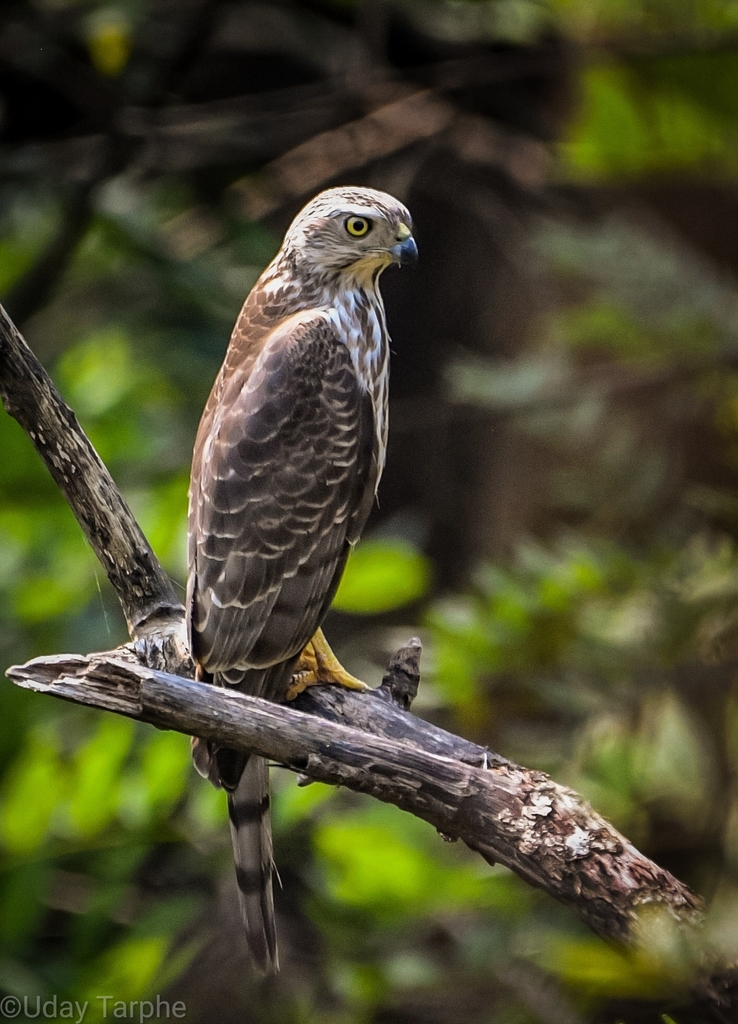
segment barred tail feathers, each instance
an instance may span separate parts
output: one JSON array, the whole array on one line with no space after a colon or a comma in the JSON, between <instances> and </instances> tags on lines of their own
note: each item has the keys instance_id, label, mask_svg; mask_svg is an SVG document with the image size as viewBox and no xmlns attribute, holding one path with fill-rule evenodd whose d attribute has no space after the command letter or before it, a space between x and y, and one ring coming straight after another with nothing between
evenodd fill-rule
<instances>
[{"instance_id":1,"label":"barred tail feathers","mask_svg":"<svg viewBox=\"0 0 738 1024\"><path fill-rule=\"evenodd\" d=\"M223 747L212 741L192 738L192 756L197 771L214 785L227 791L229 815L240 907L246 930L248 944L256 969L265 974L272 974L279 970L273 900L272 877L274 869L269 798L268 762L259 756ZM275 700L282 700L299 655L295 655L286 661L266 668L235 669L214 673L210 678L215 685L232 687L253 695Z\"/></svg>"},{"instance_id":2,"label":"barred tail feathers","mask_svg":"<svg viewBox=\"0 0 738 1024\"><path fill-rule=\"evenodd\" d=\"M228 805L240 906L246 929L248 944L256 968L263 974L276 973L279 968L274 913L272 879L274 867L272 852L272 838L269 808L268 762L259 756L250 756L237 787L228 794Z\"/></svg>"}]
</instances>

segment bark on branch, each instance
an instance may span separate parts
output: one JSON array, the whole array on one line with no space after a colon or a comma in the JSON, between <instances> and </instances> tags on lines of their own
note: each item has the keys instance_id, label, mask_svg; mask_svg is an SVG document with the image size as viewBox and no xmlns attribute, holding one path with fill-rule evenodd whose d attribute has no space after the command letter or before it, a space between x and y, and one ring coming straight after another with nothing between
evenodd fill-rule
<instances>
[{"instance_id":1,"label":"bark on branch","mask_svg":"<svg viewBox=\"0 0 738 1024\"><path fill-rule=\"evenodd\" d=\"M131 637L138 638L173 621L178 625L184 611L171 583L101 459L48 375L27 345L5 310L0 305L0 396L6 410L23 427L70 506L119 597Z\"/></svg>"},{"instance_id":2,"label":"bark on branch","mask_svg":"<svg viewBox=\"0 0 738 1024\"><path fill-rule=\"evenodd\" d=\"M9 678L23 687L257 752L313 779L344 786L394 804L432 823L444 835L462 840L491 863L500 862L575 910L600 935L627 943L637 939L639 915L646 908L659 908L679 926L692 927L702 920L701 900L677 879L641 854L579 796L539 772L522 768L412 716L407 710L418 687L420 643L412 643L392 660L382 688L370 694L356 694L333 687L313 687L290 706L281 706L191 680L192 666L185 642L183 611L170 582L91 443L4 311L0 306L0 395L7 410L24 427L66 498L120 598L134 644L116 651L86 656L64 655L39 659L8 671ZM700 984L700 995L721 1022L733 1020L738 1009L738 987L733 973L725 970Z\"/></svg>"},{"instance_id":3,"label":"bark on branch","mask_svg":"<svg viewBox=\"0 0 738 1024\"><path fill-rule=\"evenodd\" d=\"M597 934L623 942L632 941L640 910L659 905L681 922L695 924L700 918L699 899L671 875L645 857L577 795L539 772L519 767L471 743L415 718L400 705L399 685L404 677L417 672L420 644L412 641L392 662L383 686L368 695L327 687L311 688L292 705L280 705L144 667L122 651L88 656L66 655L38 659L7 671L11 679L23 687L146 721L159 727L215 740L227 746L252 751L314 779L368 794L422 817L447 837L462 840L490 863L504 863L527 881L574 908Z\"/></svg>"}]
</instances>

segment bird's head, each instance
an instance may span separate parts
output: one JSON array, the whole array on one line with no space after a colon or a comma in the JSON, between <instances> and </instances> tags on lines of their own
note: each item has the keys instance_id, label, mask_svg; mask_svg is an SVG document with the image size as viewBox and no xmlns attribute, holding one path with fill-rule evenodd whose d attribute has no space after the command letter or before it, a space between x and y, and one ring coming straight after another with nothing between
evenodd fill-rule
<instances>
[{"instance_id":1,"label":"bird's head","mask_svg":"<svg viewBox=\"0 0 738 1024\"><path fill-rule=\"evenodd\" d=\"M402 266L416 263L417 247L412 234L412 220L406 207L387 193L367 188L333 188L319 194L305 206L292 223L286 234L282 248L300 270L313 274L344 275L355 280L375 280L380 272L393 263Z\"/></svg>"}]
</instances>

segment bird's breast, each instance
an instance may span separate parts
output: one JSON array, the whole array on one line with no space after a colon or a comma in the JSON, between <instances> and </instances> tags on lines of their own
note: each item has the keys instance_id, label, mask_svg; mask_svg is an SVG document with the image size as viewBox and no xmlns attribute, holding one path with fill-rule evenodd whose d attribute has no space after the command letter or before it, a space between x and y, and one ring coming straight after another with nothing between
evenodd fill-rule
<instances>
[{"instance_id":1,"label":"bird's breast","mask_svg":"<svg viewBox=\"0 0 738 1024\"><path fill-rule=\"evenodd\" d=\"M368 293L362 290L347 292L341 295L331 311L340 336L349 351L360 387L371 396L373 408L378 448L379 476L385 464L388 428L389 339L383 303L378 293Z\"/></svg>"}]
</instances>

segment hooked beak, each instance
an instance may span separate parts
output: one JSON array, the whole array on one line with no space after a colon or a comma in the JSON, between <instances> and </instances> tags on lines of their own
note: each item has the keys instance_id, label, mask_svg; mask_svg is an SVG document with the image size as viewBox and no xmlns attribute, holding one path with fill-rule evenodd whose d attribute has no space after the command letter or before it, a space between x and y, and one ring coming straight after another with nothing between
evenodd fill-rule
<instances>
[{"instance_id":1,"label":"hooked beak","mask_svg":"<svg viewBox=\"0 0 738 1024\"><path fill-rule=\"evenodd\" d=\"M392 255L394 260L400 267L416 265L418 258L418 251L416 243L407 225L402 222L398 228L396 237L398 243L390 249Z\"/></svg>"}]
</instances>

